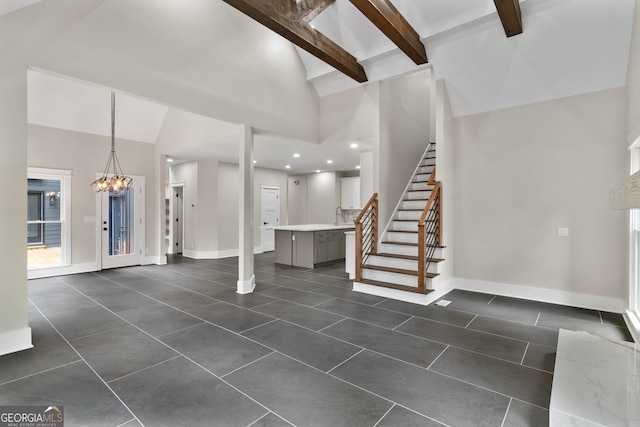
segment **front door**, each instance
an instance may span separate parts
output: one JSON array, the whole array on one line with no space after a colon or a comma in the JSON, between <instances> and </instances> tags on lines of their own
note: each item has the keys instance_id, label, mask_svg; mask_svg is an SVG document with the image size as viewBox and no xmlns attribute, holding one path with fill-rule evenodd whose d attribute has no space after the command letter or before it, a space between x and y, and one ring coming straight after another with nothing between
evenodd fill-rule
<instances>
[{"instance_id":1,"label":"front door","mask_svg":"<svg viewBox=\"0 0 640 427\"><path fill-rule=\"evenodd\" d=\"M280 207L280 191L279 187L273 186L261 186L261 246L263 251L274 251L274 231L273 227L279 225Z\"/></svg>"},{"instance_id":2,"label":"front door","mask_svg":"<svg viewBox=\"0 0 640 427\"><path fill-rule=\"evenodd\" d=\"M110 192L100 193L101 201L101 224L100 231L102 255L101 264L103 269L137 265L141 264L144 242L144 178L134 178L132 187L125 191L121 191L117 194Z\"/></svg>"}]
</instances>

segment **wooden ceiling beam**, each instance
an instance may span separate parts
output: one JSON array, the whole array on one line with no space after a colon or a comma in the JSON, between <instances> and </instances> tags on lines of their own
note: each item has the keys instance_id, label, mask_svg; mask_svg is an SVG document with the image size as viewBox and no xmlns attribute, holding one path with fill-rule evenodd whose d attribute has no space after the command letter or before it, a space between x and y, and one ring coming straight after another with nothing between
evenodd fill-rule
<instances>
[{"instance_id":1,"label":"wooden ceiling beam","mask_svg":"<svg viewBox=\"0 0 640 427\"><path fill-rule=\"evenodd\" d=\"M520 34L523 32L522 20L519 0L494 0L495 5L507 37L509 37Z\"/></svg>"},{"instance_id":2,"label":"wooden ceiling beam","mask_svg":"<svg viewBox=\"0 0 640 427\"><path fill-rule=\"evenodd\" d=\"M223 0L228 4L315 56L360 83L367 82L367 77L363 67L358 63L356 58L331 40L320 33L304 22L298 20L299 12L295 0Z\"/></svg>"},{"instance_id":3,"label":"wooden ceiling beam","mask_svg":"<svg viewBox=\"0 0 640 427\"><path fill-rule=\"evenodd\" d=\"M389 0L350 0L353 5L357 8L377 27L407 55L418 65L423 64L428 62L426 50L420 39L419 35L413 28L399 11L393 6Z\"/></svg>"},{"instance_id":4,"label":"wooden ceiling beam","mask_svg":"<svg viewBox=\"0 0 640 427\"><path fill-rule=\"evenodd\" d=\"M336 1L334 0L303 0L297 3L297 8L298 14L297 18L301 21L308 23L312 20L328 7Z\"/></svg>"}]
</instances>

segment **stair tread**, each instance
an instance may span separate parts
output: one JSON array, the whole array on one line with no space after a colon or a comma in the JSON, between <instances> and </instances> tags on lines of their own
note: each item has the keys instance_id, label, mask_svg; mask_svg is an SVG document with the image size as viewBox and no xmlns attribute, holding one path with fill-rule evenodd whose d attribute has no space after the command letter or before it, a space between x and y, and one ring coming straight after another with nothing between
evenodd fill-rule
<instances>
[{"instance_id":1,"label":"stair tread","mask_svg":"<svg viewBox=\"0 0 640 427\"><path fill-rule=\"evenodd\" d=\"M380 242L383 244L399 245L410 246L418 246L418 244L416 243L399 242L385 241ZM447 247L445 246L434 246L437 248L443 249Z\"/></svg>"},{"instance_id":2,"label":"stair tread","mask_svg":"<svg viewBox=\"0 0 640 427\"><path fill-rule=\"evenodd\" d=\"M360 283L389 288L396 289L413 292L427 294L434 291L431 289L425 289L424 292L420 292L417 287L407 286L378 281L369 279L361 278L358 282Z\"/></svg>"},{"instance_id":3,"label":"stair tread","mask_svg":"<svg viewBox=\"0 0 640 427\"><path fill-rule=\"evenodd\" d=\"M415 276L419 275L417 271L387 267L366 264L361 267L364 269L375 270L408 275ZM438 273L433 273L425 272L425 278L433 278L438 276Z\"/></svg>"},{"instance_id":4,"label":"stair tread","mask_svg":"<svg viewBox=\"0 0 640 427\"><path fill-rule=\"evenodd\" d=\"M407 260L413 260L417 261L419 257L410 255L404 255L388 253L378 253L374 254L371 254L371 256L377 256L389 258L395 258ZM431 262L441 262L445 260L442 258L432 258Z\"/></svg>"}]
</instances>

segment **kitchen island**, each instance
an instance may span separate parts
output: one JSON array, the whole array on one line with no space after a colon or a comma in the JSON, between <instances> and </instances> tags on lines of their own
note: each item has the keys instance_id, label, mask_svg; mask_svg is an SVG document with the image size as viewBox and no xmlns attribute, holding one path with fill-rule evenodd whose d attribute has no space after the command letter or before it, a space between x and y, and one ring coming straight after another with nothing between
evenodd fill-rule
<instances>
[{"instance_id":1,"label":"kitchen island","mask_svg":"<svg viewBox=\"0 0 640 427\"><path fill-rule=\"evenodd\" d=\"M279 226L275 227L275 262L279 264L309 268L313 268L343 261L345 257L345 232L354 230L355 226L351 224L336 225L330 224L306 224L302 225Z\"/></svg>"}]
</instances>

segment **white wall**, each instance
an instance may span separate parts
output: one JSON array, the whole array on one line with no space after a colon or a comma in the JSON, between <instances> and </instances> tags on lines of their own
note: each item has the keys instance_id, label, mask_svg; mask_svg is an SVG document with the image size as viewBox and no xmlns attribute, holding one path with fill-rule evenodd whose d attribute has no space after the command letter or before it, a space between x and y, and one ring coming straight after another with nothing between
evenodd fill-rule
<instances>
[{"instance_id":1,"label":"white wall","mask_svg":"<svg viewBox=\"0 0 640 427\"><path fill-rule=\"evenodd\" d=\"M99 254L96 254L96 223L90 219L100 220L100 213L96 212L96 193L89 188L89 184L96 179L96 173L102 173L106 163L110 148L110 138L88 134L33 125L28 126L28 166L33 167L70 170L72 172L71 185L72 194L71 219L72 238L71 243L71 261L73 265L96 263ZM125 173L129 175L146 176L145 204L152 207L155 178L153 160L154 145L140 142L116 140L116 148L119 160ZM158 239L156 219L152 209L147 209L145 223L145 246L152 253Z\"/></svg>"},{"instance_id":2,"label":"white wall","mask_svg":"<svg viewBox=\"0 0 640 427\"><path fill-rule=\"evenodd\" d=\"M288 193L289 201L288 205L289 221L288 225L303 224L331 224L335 222L336 218L336 210L340 203L340 179L344 173L336 172L321 172L318 173L290 176L288 179ZM299 181L298 185L294 184L294 181Z\"/></svg>"},{"instance_id":3,"label":"white wall","mask_svg":"<svg viewBox=\"0 0 640 427\"><path fill-rule=\"evenodd\" d=\"M615 89L454 119L455 137L454 217L455 277L527 286L622 299L626 298L627 260L626 230L628 226L627 213L609 210L609 188L627 175L625 89ZM557 227L569 228L569 237L557 237Z\"/></svg>"},{"instance_id":4,"label":"white wall","mask_svg":"<svg viewBox=\"0 0 640 427\"><path fill-rule=\"evenodd\" d=\"M455 135L451 108L444 81L440 79L435 82L436 97L435 104L435 127L436 155L436 180L440 181L441 189L442 217L441 221L442 231L442 245L447 247L443 250L445 261L438 265L438 282L445 282L454 276L456 257L456 234L455 219L457 208L455 201L455 179L456 175L455 164Z\"/></svg>"},{"instance_id":5,"label":"white wall","mask_svg":"<svg viewBox=\"0 0 640 427\"><path fill-rule=\"evenodd\" d=\"M298 175L294 176L289 176L287 180L287 187L288 203L287 207L288 217L288 221L287 225L296 225L308 223L307 218L308 206L307 175Z\"/></svg>"},{"instance_id":6,"label":"white wall","mask_svg":"<svg viewBox=\"0 0 640 427\"><path fill-rule=\"evenodd\" d=\"M379 222L381 229L386 226L414 171L428 145L430 132L431 84L430 70L424 70L380 83L380 135L378 151L379 179Z\"/></svg>"},{"instance_id":7,"label":"white wall","mask_svg":"<svg viewBox=\"0 0 640 427\"><path fill-rule=\"evenodd\" d=\"M627 118L627 132L632 139L640 137L640 0L636 0L635 5L631 43L627 75L627 105L628 109ZM631 135L635 129L636 133ZM629 143L634 142L630 139Z\"/></svg>"}]
</instances>

